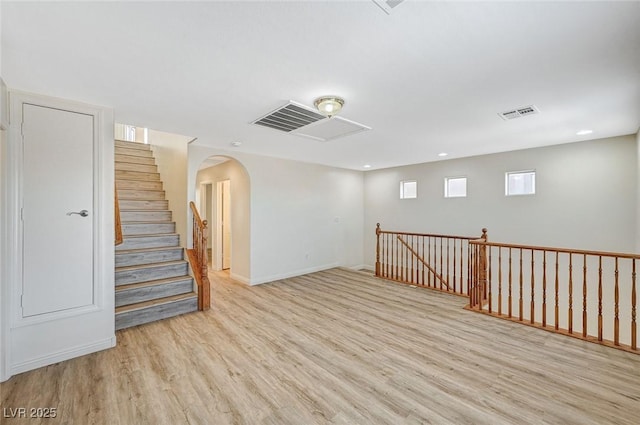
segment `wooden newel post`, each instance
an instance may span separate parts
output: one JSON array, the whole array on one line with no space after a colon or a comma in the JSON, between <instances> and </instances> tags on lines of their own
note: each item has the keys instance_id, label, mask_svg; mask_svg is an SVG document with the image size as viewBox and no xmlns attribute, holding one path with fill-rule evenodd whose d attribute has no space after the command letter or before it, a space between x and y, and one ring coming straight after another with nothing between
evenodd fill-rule
<instances>
[{"instance_id":1,"label":"wooden newel post","mask_svg":"<svg viewBox=\"0 0 640 425\"><path fill-rule=\"evenodd\" d=\"M487 295L487 246L483 244L480 246L478 262L479 262L479 274L478 278L479 288L479 297L478 301L482 309L482 302L486 299ZM487 228L483 228L481 238L484 243L488 242Z\"/></svg>"},{"instance_id":2,"label":"wooden newel post","mask_svg":"<svg viewBox=\"0 0 640 425\"><path fill-rule=\"evenodd\" d=\"M207 247L208 233L207 220L203 220L202 239L202 244L201 251L202 249L201 260L201 276L203 283L201 291L202 291L200 311L204 311L210 309L210 283L208 277L208 258Z\"/></svg>"},{"instance_id":3,"label":"wooden newel post","mask_svg":"<svg viewBox=\"0 0 640 425\"><path fill-rule=\"evenodd\" d=\"M377 240L376 247L376 255L375 272L375 276L380 276L380 233L381 235L380 223L377 223L376 228L376 236Z\"/></svg>"}]
</instances>

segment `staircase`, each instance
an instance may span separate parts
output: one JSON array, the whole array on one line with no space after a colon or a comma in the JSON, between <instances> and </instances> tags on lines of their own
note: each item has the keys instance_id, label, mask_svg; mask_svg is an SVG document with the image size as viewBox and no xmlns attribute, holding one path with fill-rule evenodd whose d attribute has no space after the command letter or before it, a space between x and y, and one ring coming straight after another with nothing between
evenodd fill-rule
<instances>
[{"instance_id":1,"label":"staircase","mask_svg":"<svg viewBox=\"0 0 640 425\"><path fill-rule=\"evenodd\" d=\"M116 287L115 302L116 310L115 325L118 330L198 310L197 295L194 291L194 281L179 240L165 194L150 146L142 143L115 141L115 174L122 226L123 243L116 246L115 263L115 283Z\"/></svg>"}]
</instances>

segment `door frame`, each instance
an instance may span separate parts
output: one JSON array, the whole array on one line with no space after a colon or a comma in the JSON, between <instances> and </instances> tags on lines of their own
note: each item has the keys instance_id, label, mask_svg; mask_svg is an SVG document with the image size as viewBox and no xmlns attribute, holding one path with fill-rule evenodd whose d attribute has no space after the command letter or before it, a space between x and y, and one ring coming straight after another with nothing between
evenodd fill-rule
<instances>
[{"instance_id":1,"label":"door frame","mask_svg":"<svg viewBox=\"0 0 640 425\"><path fill-rule=\"evenodd\" d=\"M19 91L10 91L11 110L6 155L1 158L3 202L2 223L5 234L2 247L2 312L8 321L2 322L7 344L3 344L3 356L6 367L0 381L6 380L12 375L74 357L115 346L115 309L113 300L114 282L114 178L113 109ZM93 157L94 193L92 209L94 240L94 300L93 305L26 318L22 316L21 300L22 290L22 231L21 212L23 192L22 181L22 104L29 104L91 115L94 119Z\"/></svg>"},{"instance_id":2,"label":"door frame","mask_svg":"<svg viewBox=\"0 0 640 425\"><path fill-rule=\"evenodd\" d=\"M202 219L207 221L208 232L207 239L207 245L211 244L212 250L212 258L208 258L212 264L212 269L215 270L216 265L215 256L216 258L215 249L215 243L214 239L215 235L215 210L214 212L215 204L215 182L208 180L200 182L199 189L196 193L196 205L198 205L199 211ZM205 203L207 199L206 192L206 186L210 184L212 191L209 208L210 206L212 213L212 219L208 221L207 217Z\"/></svg>"},{"instance_id":3,"label":"door frame","mask_svg":"<svg viewBox=\"0 0 640 425\"><path fill-rule=\"evenodd\" d=\"M216 201L216 216L215 231L216 245L215 243L216 251L216 259L215 270L219 271L223 270L223 226L222 221L223 217L223 204L222 200L223 194L223 185L228 181L229 191L229 200L231 197L231 179L225 179L216 182L216 193L215 197ZM232 235L230 229L229 245L228 250L231 251L232 241ZM229 270L232 270L232 256L230 252L229 259ZM227 221L231 227L231 218L232 217L227 217ZM233 215L230 211L230 216ZM231 210L231 206L228 208Z\"/></svg>"}]
</instances>

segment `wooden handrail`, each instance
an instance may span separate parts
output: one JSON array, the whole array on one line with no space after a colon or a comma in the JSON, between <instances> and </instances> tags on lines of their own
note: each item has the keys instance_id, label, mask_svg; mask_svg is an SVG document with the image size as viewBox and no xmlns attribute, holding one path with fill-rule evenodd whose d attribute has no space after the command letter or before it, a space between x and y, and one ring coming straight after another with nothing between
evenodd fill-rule
<instances>
[{"instance_id":1,"label":"wooden handrail","mask_svg":"<svg viewBox=\"0 0 640 425\"><path fill-rule=\"evenodd\" d=\"M588 255L608 257L615 257L627 259L640 259L640 254L622 253L606 251L582 250L578 249L543 246L528 245L504 243L492 242L485 241L482 239L473 239L469 243L506 248L513 248L527 250L533 250L562 253L582 255Z\"/></svg>"},{"instance_id":2,"label":"wooden handrail","mask_svg":"<svg viewBox=\"0 0 640 425\"><path fill-rule=\"evenodd\" d=\"M383 230L377 222L376 229L376 254L375 273L377 277L465 296L469 295L469 269L468 264L469 258L469 241L477 239L477 237ZM486 238L486 228L482 236Z\"/></svg>"},{"instance_id":3,"label":"wooden handrail","mask_svg":"<svg viewBox=\"0 0 640 425\"><path fill-rule=\"evenodd\" d=\"M119 204L118 197L117 186L114 186L114 204L115 226L115 246L119 245L123 243L123 237L121 220Z\"/></svg>"},{"instance_id":4,"label":"wooden handrail","mask_svg":"<svg viewBox=\"0 0 640 425\"><path fill-rule=\"evenodd\" d=\"M210 307L210 282L208 276L208 266L207 243L208 232L207 221L201 219L194 202L190 202L190 208L192 212L193 220L193 248L188 251L189 259L193 268L198 288L198 306L199 310L208 310Z\"/></svg>"},{"instance_id":5,"label":"wooden handrail","mask_svg":"<svg viewBox=\"0 0 640 425\"><path fill-rule=\"evenodd\" d=\"M640 354L638 349L637 304L637 266L640 254L635 254L492 242L481 240L469 241L472 260L470 264L471 285L475 290L470 293L469 309L505 319ZM480 291L485 291L485 298L481 297ZM503 299L503 290L509 294ZM481 259L484 250L484 265Z\"/></svg>"},{"instance_id":6,"label":"wooden handrail","mask_svg":"<svg viewBox=\"0 0 640 425\"><path fill-rule=\"evenodd\" d=\"M402 235L398 235L397 238L416 258L419 262L425 266L430 272L448 288L448 282L432 267L423 259L421 255L420 255L402 239Z\"/></svg>"}]
</instances>

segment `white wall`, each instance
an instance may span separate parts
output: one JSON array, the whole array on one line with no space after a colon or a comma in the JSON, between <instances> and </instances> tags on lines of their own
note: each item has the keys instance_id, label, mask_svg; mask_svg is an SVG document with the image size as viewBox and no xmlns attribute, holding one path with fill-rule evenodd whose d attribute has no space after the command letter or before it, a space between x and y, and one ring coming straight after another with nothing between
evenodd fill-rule
<instances>
[{"instance_id":1,"label":"white wall","mask_svg":"<svg viewBox=\"0 0 640 425\"><path fill-rule=\"evenodd\" d=\"M201 183L212 183L213 189L213 200L214 206L213 213L214 219L209 222L209 227L215 229L215 210L217 188L215 183L225 180L230 180L231 204L231 261L230 274L235 279L246 282L250 282L251 270L250 252L251 222L251 188L249 176L243 166L238 162L232 159L219 165L201 170L197 173L196 186L198 191ZM216 248L215 239L210 236L211 245L213 249L213 257L215 260Z\"/></svg>"},{"instance_id":2,"label":"white wall","mask_svg":"<svg viewBox=\"0 0 640 425\"><path fill-rule=\"evenodd\" d=\"M153 151L166 195L173 218L176 223L176 231L180 236L180 240L181 246L186 247L187 235L188 206L187 195L187 172L188 152L187 145L194 138L190 137L157 131L149 129L148 132L148 141L152 146Z\"/></svg>"},{"instance_id":3,"label":"white wall","mask_svg":"<svg viewBox=\"0 0 640 425\"><path fill-rule=\"evenodd\" d=\"M5 272L4 260L7 254L5 221L7 201L5 184L6 182L5 167L3 167L4 159L6 157L7 141L6 131L0 127L0 382L4 381L7 377L8 366L6 362L8 357L5 351L7 348L7 332L6 327L8 323L7 311L2 300L9 299L9 285L6 284L7 280Z\"/></svg>"},{"instance_id":4,"label":"white wall","mask_svg":"<svg viewBox=\"0 0 640 425\"><path fill-rule=\"evenodd\" d=\"M364 230L365 262L372 267L375 262L375 223L380 222L383 229L476 236L480 236L482 227L488 227L490 240L504 242L629 252L634 252L636 245L636 201L638 182L636 136L625 136L599 140L392 168L365 173ZM536 169L536 196L506 197L504 193L504 172ZM464 198L443 198L444 177L466 176L468 180L468 196ZM418 199L399 200L399 181L413 179L418 180Z\"/></svg>"},{"instance_id":5,"label":"white wall","mask_svg":"<svg viewBox=\"0 0 640 425\"><path fill-rule=\"evenodd\" d=\"M190 199L194 199L198 166L208 157L217 155L228 156L238 160L246 169L250 178L251 205L250 270L249 283L256 284L342 265L356 267L362 265L363 174L359 172L299 162L191 145L189 149L189 175Z\"/></svg>"},{"instance_id":6,"label":"white wall","mask_svg":"<svg viewBox=\"0 0 640 425\"><path fill-rule=\"evenodd\" d=\"M637 192L636 197L637 201L636 208L636 252L640 253L640 127L636 135L636 142L637 150L636 154L637 162L636 168L637 172Z\"/></svg>"},{"instance_id":7,"label":"white wall","mask_svg":"<svg viewBox=\"0 0 640 425\"><path fill-rule=\"evenodd\" d=\"M113 111L107 108L36 95L11 92L12 116L7 140L2 140L1 156L2 184L2 271L0 307L3 318L3 329L6 333L2 346L6 369L0 380L5 380L11 375L110 347L115 346L114 311L114 215L114 145L110 142L113 138ZM94 267L96 283L93 305L55 312L28 318L22 317L20 303L21 289L21 244L20 221L21 195L20 176L21 170L20 137L21 109L24 102L93 115L97 139L95 143L99 160L94 163L96 183L95 192Z\"/></svg>"}]
</instances>

